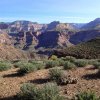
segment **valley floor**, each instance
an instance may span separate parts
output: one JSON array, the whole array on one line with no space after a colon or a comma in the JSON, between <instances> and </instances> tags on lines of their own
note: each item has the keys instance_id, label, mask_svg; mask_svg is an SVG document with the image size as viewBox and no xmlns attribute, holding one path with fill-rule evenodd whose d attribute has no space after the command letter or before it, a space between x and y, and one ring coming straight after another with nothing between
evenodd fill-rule
<instances>
[{"instance_id":1,"label":"valley floor","mask_svg":"<svg viewBox=\"0 0 100 100\"><path fill-rule=\"evenodd\" d=\"M0 100L16 100L12 98L14 97L13 96L17 94L18 92L19 94L21 84L27 82L31 82L39 86L41 86L47 82L48 82L48 74L49 76L48 71L49 73L48 69L45 69L41 70L31 73L28 74L24 76L19 76L17 73L18 68L13 68L15 69L11 69L7 71L0 72ZM75 70L65 71L65 73L67 73L73 77L78 79L78 80L77 84L70 84L62 86L59 86L61 90L61 94L66 96L68 97L72 97L78 93L82 91L93 91L98 95L100 95L100 78L97 77L95 73L97 73L98 69L94 69L93 66L87 66L82 68L78 68Z\"/></svg>"}]
</instances>

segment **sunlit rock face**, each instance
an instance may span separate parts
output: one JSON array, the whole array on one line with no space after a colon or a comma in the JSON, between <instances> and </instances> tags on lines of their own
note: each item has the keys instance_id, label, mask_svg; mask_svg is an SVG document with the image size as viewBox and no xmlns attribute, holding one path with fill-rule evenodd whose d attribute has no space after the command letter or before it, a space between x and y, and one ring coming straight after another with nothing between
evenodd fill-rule
<instances>
[{"instance_id":1,"label":"sunlit rock face","mask_svg":"<svg viewBox=\"0 0 100 100\"><path fill-rule=\"evenodd\" d=\"M7 59L8 60L21 59L27 58L26 54L22 53L24 52L15 48L12 41L12 37L7 34L6 32L0 31L0 59L6 60Z\"/></svg>"},{"instance_id":2,"label":"sunlit rock face","mask_svg":"<svg viewBox=\"0 0 100 100\"><path fill-rule=\"evenodd\" d=\"M9 30L10 32L14 32L27 31L33 31L33 32L41 30L44 26L44 24L39 24L35 22L28 21L24 21L20 20L21 21L16 21L9 24Z\"/></svg>"},{"instance_id":3,"label":"sunlit rock face","mask_svg":"<svg viewBox=\"0 0 100 100\"><path fill-rule=\"evenodd\" d=\"M0 44L12 45L11 38L6 32L0 31Z\"/></svg>"}]
</instances>

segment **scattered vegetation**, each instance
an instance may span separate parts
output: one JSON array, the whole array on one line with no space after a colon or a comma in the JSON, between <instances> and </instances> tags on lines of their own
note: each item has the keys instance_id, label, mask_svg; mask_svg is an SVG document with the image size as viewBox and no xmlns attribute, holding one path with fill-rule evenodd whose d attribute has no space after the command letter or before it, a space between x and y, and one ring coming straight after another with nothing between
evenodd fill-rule
<instances>
[{"instance_id":1,"label":"scattered vegetation","mask_svg":"<svg viewBox=\"0 0 100 100\"><path fill-rule=\"evenodd\" d=\"M96 62L93 64L95 67L96 68L100 68L100 62Z\"/></svg>"},{"instance_id":2,"label":"scattered vegetation","mask_svg":"<svg viewBox=\"0 0 100 100\"><path fill-rule=\"evenodd\" d=\"M53 55L49 60L43 61L36 61L32 60L26 61L22 61L14 62L13 64L15 68L19 68L18 73L23 74L23 75L27 73L34 72L34 71L46 68L50 68L49 71L49 78L54 82L52 83L48 83L44 85L44 86L40 88L41 87L36 87L34 84L30 83L24 83L20 89L20 93L18 93L18 99L21 100L65 100L65 98L59 94L59 88L56 86L59 85L76 84L78 80L74 76L74 78L70 75L67 74L65 70L77 69L75 68L80 67L84 67L89 64L90 65L92 65L99 69L98 73L100 73L100 59L78 59L74 57L69 56L58 58L57 57ZM97 98L95 94L93 93L84 92L79 94L75 97L75 100L100 100L100 98ZM12 64L10 62L0 61L0 71L7 70L12 67ZM64 70L61 69L63 68ZM52 61L51 59L52 57ZM59 67L60 66L62 67Z\"/></svg>"},{"instance_id":3,"label":"scattered vegetation","mask_svg":"<svg viewBox=\"0 0 100 100\"><path fill-rule=\"evenodd\" d=\"M20 89L21 90L19 94L18 92L18 98L22 100L64 100L64 97L62 96L60 96L58 87L57 86L55 83L49 83L45 84L42 88L38 88L34 85L30 83L24 83Z\"/></svg>"},{"instance_id":4,"label":"scattered vegetation","mask_svg":"<svg viewBox=\"0 0 100 100\"><path fill-rule=\"evenodd\" d=\"M76 66L81 67L86 67L84 66L88 65L88 61L84 59L77 59L75 62Z\"/></svg>"},{"instance_id":5,"label":"scattered vegetation","mask_svg":"<svg viewBox=\"0 0 100 100\"><path fill-rule=\"evenodd\" d=\"M65 100L65 98L59 94L60 91L57 85L58 84L52 83L48 83L45 85L44 86L41 90L40 96L42 93L41 100ZM38 98L37 100L39 100Z\"/></svg>"},{"instance_id":6,"label":"scattered vegetation","mask_svg":"<svg viewBox=\"0 0 100 100\"><path fill-rule=\"evenodd\" d=\"M96 98L98 97L94 94L96 93L90 92L91 93L86 92L82 92L84 93L81 93L76 96L78 98L75 100L100 100L100 98Z\"/></svg>"},{"instance_id":7,"label":"scattered vegetation","mask_svg":"<svg viewBox=\"0 0 100 100\"><path fill-rule=\"evenodd\" d=\"M42 61L35 61L33 60L28 62L31 63L36 66L37 70L40 70L45 68L45 63Z\"/></svg>"},{"instance_id":8,"label":"scattered vegetation","mask_svg":"<svg viewBox=\"0 0 100 100\"><path fill-rule=\"evenodd\" d=\"M45 66L43 62L33 61L34 60L30 61L20 61L14 64L15 67L20 69L17 71L21 74L29 73L37 70L44 69Z\"/></svg>"},{"instance_id":9,"label":"scattered vegetation","mask_svg":"<svg viewBox=\"0 0 100 100\"><path fill-rule=\"evenodd\" d=\"M89 59L100 59L100 37L97 38L84 43L79 44L75 46L70 47L63 50L55 50L53 54L59 57L71 56L82 59L84 58Z\"/></svg>"},{"instance_id":10,"label":"scattered vegetation","mask_svg":"<svg viewBox=\"0 0 100 100\"><path fill-rule=\"evenodd\" d=\"M58 59L56 55L52 55L50 58L50 60L57 60Z\"/></svg>"},{"instance_id":11,"label":"scattered vegetation","mask_svg":"<svg viewBox=\"0 0 100 100\"><path fill-rule=\"evenodd\" d=\"M59 61L55 60L57 61L50 60L46 62L46 68L53 68L54 67L59 66Z\"/></svg>"},{"instance_id":12,"label":"scattered vegetation","mask_svg":"<svg viewBox=\"0 0 100 100\"><path fill-rule=\"evenodd\" d=\"M59 66L63 66L65 62L63 59L59 58L58 60L59 64Z\"/></svg>"},{"instance_id":13,"label":"scattered vegetation","mask_svg":"<svg viewBox=\"0 0 100 100\"><path fill-rule=\"evenodd\" d=\"M37 70L36 65L34 65L31 63L23 63L25 64L21 65L19 70L17 71L21 74L23 74L32 72Z\"/></svg>"},{"instance_id":14,"label":"scattered vegetation","mask_svg":"<svg viewBox=\"0 0 100 100\"><path fill-rule=\"evenodd\" d=\"M24 65L24 63L28 63L28 61L17 61L19 62L15 62L14 65L15 68L21 68L19 67Z\"/></svg>"},{"instance_id":15,"label":"scattered vegetation","mask_svg":"<svg viewBox=\"0 0 100 100\"><path fill-rule=\"evenodd\" d=\"M58 83L59 83L59 81L63 74L62 70L57 68L54 68L49 70L50 79Z\"/></svg>"},{"instance_id":16,"label":"scattered vegetation","mask_svg":"<svg viewBox=\"0 0 100 100\"><path fill-rule=\"evenodd\" d=\"M54 69L50 69L49 71L50 79L56 82L57 84L62 85L72 84L76 84L77 83L77 79L76 78L72 78L71 76L64 73L61 69L55 68Z\"/></svg>"},{"instance_id":17,"label":"scattered vegetation","mask_svg":"<svg viewBox=\"0 0 100 100\"><path fill-rule=\"evenodd\" d=\"M66 56L65 58L64 56L64 61L68 61L73 62L77 59L76 58L71 56Z\"/></svg>"},{"instance_id":18,"label":"scattered vegetation","mask_svg":"<svg viewBox=\"0 0 100 100\"><path fill-rule=\"evenodd\" d=\"M68 61L65 61L64 66L65 71L66 70L71 69L75 69L76 67L77 66L73 63Z\"/></svg>"},{"instance_id":19,"label":"scattered vegetation","mask_svg":"<svg viewBox=\"0 0 100 100\"><path fill-rule=\"evenodd\" d=\"M89 65L94 65L97 61L98 63L98 59L89 59L88 62Z\"/></svg>"},{"instance_id":20,"label":"scattered vegetation","mask_svg":"<svg viewBox=\"0 0 100 100\"><path fill-rule=\"evenodd\" d=\"M4 71L9 69L13 66L12 65L10 62L0 61L0 71Z\"/></svg>"}]
</instances>

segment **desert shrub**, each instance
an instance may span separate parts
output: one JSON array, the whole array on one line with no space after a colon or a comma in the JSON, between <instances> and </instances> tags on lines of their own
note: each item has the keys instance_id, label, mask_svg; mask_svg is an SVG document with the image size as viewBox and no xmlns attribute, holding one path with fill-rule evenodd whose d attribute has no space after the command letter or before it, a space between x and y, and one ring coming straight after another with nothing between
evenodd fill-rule
<instances>
[{"instance_id":1,"label":"desert shrub","mask_svg":"<svg viewBox=\"0 0 100 100\"><path fill-rule=\"evenodd\" d=\"M20 65L20 69L17 71L21 74L23 74L32 72L37 70L36 65L34 65L31 63L24 63L21 67Z\"/></svg>"},{"instance_id":2,"label":"desert shrub","mask_svg":"<svg viewBox=\"0 0 100 100\"><path fill-rule=\"evenodd\" d=\"M90 92L92 93L84 92L79 94L75 97L78 98L75 100L100 100L100 98L97 98L95 94L95 93Z\"/></svg>"},{"instance_id":3,"label":"desert shrub","mask_svg":"<svg viewBox=\"0 0 100 100\"><path fill-rule=\"evenodd\" d=\"M34 98L38 98L36 96L38 95L38 91L36 87L36 86L31 83L25 83L21 86L20 91L21 92L17 94L19 95L17 95L20 100L37 100Z\"/></svg>"},{"instance_id":4,"label":"desert shrub","mask_svg":"<svg viewBox=\"0 0 100 100\"><path fill-rule=\"evenodd\" d=\"M58 59L56 55L53 55L49 58L52 60L57 60Z\"/></svg>"},{"instance_id":5,"label":"desert shrub","mask_svg":"<svg viewBox=\"0 0 100 100\"><path fill-rule=\"evenodd\" d=\"M35 61L33 60L28 62L31 63L36 66L37 70L40 70L45 68L45 63L42 61Z\"/></svg>"},{"instance_id":6,"label":"desert shrub","mask_svg":"<svg viewBox=\"0 0 100 100\"><path fill-rule=\"evenodd\" d=\"M100 62L96 62L93 64L95 68L100 68Z\"/></svg>"},{"instance_id":7,"label":"desert shrub","mask_svg":"<svg viewBox=\"0 0 100 100\"><path fill-rule=\"evenodd\" d=\"M61 69L55 68L54 69L50 69L49 71L50 79L56 82L57 84L62 85L72 84L76 84L77 83L77 79L76 78L72 78L71 76L64 73Z\"/></svg>"},{"instance_id":8,"label":"desert shrub","mask_svg":"<svg viewBox=\"0 0 100 100\"><path fill-rule=\"evenodd\" d=\"M26 63L26 61L21 61L14 63L14 65L15 68L20 68L22 66ZM28 63L29 62L27 62L27 63Z\"/></svg>"},{"instance_id":9,"label":"desert shrub","mask_svg":"<svg viewBox=\"0 0 100 100\"><path fill-rule=\"evenodd\" d=\"M65 60L65 57L60 57L61 60Z\"/></svg>"},{"instance_id":10,"label":"desert shrub","mask_svg":"<svg viewBox=\"0 0 100 100\"><path fill-rule=\"evenodd\" d=\"M59 66L59 61L55 61L50 60L48 61L47 61L45 66L47 67L45 68L50 68L54 67Z\"/></svg>"},{"instance_id":11,"label":"desert shrub","mask_svg":"<svg viewBox=\"0 0 100 100\"><path fill-rule=\"evenodd\" d=\"M31 61L27 62L21 61L16 63L15 62L14 66L20 68L18 71L20 74L30 73L31 72L42 69L45 67L44 63L39 63L36 61Z\"/></svg>"},{"instance_id":12,"label":"desert shrub","mask_svg":"<svg viewBox=\"0 0 100 100\"><path fill-rule=\"evenodd\" d=\"M99 61L96 59L90 59L89 61L88 59L88 64L91 65L93 65L97 62Z\"/></svg>"},{"instance_id":13,"label":"desert shrub","mask_svg":"<svg viewBox=\"0 0 100 100\"><path fill-rule=\"evenodd\" d=\"M9 62L7 62L1 61L0 64L0 71L4 71L10 69L12 66L13 65Z\"/></svg>"},{"instance_id":14,"label":"desert shrub","mask_svg":"<svg viewBox=\"0 0 100 100\"><path fill-rule=\"evenodd\" d=\"M68 61L73 62L77 59L76 58L71 56L68 56L64 57L59 58L65 61Z\"/></svg>"},{"instance_id":15,"label":"desert shrub","mask_svg":"<svg viewBox=\"0 0 100 100\"><path fill-rule=\"evenodd\" d=\"M55 68L49 70L50 79L58 83L63 73L61 69Z\"/></svg>"},{"instance_id":16,"label":"desert shrub","mask_svg":"<svg viewBox=\"0 0 100 100\"><path fill-rule=\"evenodd\" d=\"M58 60L59 62L59 66L63 66L65 62L65 61L59 58Z\"/></svg>"},{"instance_id":17,"label":"desert shrub","mask_svg":"<svg viewBox=\"0 0 100 100\"><path fill-rule=\"evenodd\" d=\"M64 100L64 97L62 96L60 96L59 91L59 87L58 89L57 84L53 83L48 83L42 88L41 93L42 95L41 100Z\"/></svg>"},{"instance_id":18,"label":"desert shrub","mask_svg":"<svg viewBox=\"0 0 100 100\"><path fill-rule=\"evenodd\" d=\"M74 62L76 59L76 58L71 56L67 56L63 59L66 61Z\"/></svg>"},{"instance_id":19,"label":"desert shrub","mask_svg":"<svg viewBox=\"0 0 100 100\"><path fill-rule=\"evenodd\" d=\"M65 70L70 69L75 69L76 67L74 63L67 61L66 60L63 66Z\"/></svg>"},{"instance_id":20,"label":"desert shrub","mask_svg":"<svg viewBox=\"0 0 100 100\"><path fill-rule=\"evenodd\" d=\"M45 64L43 63L40 63L36 64L37 71L38 70L40 70L45 68Z\"/></svg>"},{"instance_id":21,"label":"desert shrub","mask_svg":"<svg viewBox=\"0 0 100 100\"><path fill-rule=\"evenodd\" d=\"M75 62L76 66L81 67L86 67L84 66L88 65L88 61L84 59L77 59Z\"/></svg>"},{"instance_id":22,"label":"desert shrub","mask_svg":"<svg viewBox=\"0 0 100 100\"><path fill-rule=\"evenodd\" d=\"M31 60L27 62L34 64L38 64L38 61L32 60Z\"/></svg>"},{"instance_id":23,"label":"desert shrub","mask_svg":"<svg viewBox=\"0 0 100 100\"><path fill-rule=\"evenodd\" d=\"M48 83L43 86L42 88L38 88L32 84L30 83L24 83L20 89L21 90L19 94L18 92L18 98L21 100L64 100L64 97L60 96L59 94L59 90L56 84L52 83Z\"/></svg>"}]
</instances>

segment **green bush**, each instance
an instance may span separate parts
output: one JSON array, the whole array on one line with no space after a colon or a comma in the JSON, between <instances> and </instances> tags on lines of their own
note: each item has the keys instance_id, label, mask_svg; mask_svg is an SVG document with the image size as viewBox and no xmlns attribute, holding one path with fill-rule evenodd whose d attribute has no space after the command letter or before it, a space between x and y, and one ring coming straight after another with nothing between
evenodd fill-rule
<instances>
[{"instance_id":1,"label":"green bush","mask_svg":"<svg viewBox=\"0 0 100 100\"><path fill-rule=\"evenodd\" d=\"M95 68L100 68L100 62L96 62L93 64Z\"/></svg>"},{"instance_id":2,"label":"green bush","mask_svg":"<svg viewBox=\"0 0 100 100\"><path fill-rule=\"evenodd\" d=\"M27 62L34 64L32 65L37 64L38 64L38 61L31 60Z\"/></svg>"},{"instance_id":3,"label":"green bush","mask_svg":"<svg viewBox=\"0 0 100 100\"><path fill-rule=\"evenodd\" d=\"M56 55L53 55L49 58L52 60L57 60L58 59Z\"/></svg>"},{"instance_id":4,"label":"green bush","mask_svg":"<svg viewBox=\"0 0 100 100\"><path fill-rule=\"evenodd\" d=\"M42 88L41 92L42 96L41 94L41 100L64 100L64 97L62 96L60 96L58 86L57 88L57 84L53 83L48 83Z\"/></svg>"},{"instance_id":5,"label":"green bush","mask_svg":"<svg viewBox=\"0 0 100 100\"><path fill-rule=\"evenodd\" d=\"M67 56L63 59L66 61L74 62L76 59L76 58L71 56Z\"/></svg>"},{"instance_id":6,"label":"green bush","mask_svg":"<svg viewBox=\"0 0 100 100\"><path fill-rule=\"evenodd\" d=\"M29 63L25 61L20 61L15 63L14 64L15 69L16 68L20 68L22 66L26 63Z\"/></svg>"},{"instance_id":7,"label":"green bush","mask_svg":"<svg viewBox=\"0 0 100 100\"><path fill-rule=\"evenodd\" d=\"M76 67L74 63L67 61L65 61L64 66L63 66L65 70L70 69L75 69Z\"/></svg>"},{"instance_id":8,"label":"green bush","mask_svg":"<svg viewBox=\"0 0 100 100\"><path fill-rule=\"evenodd\" d=\"M54 69L50 69L49 71L50 79L57 82L58 83L63 73L61 69L55 68Z\"/></svg>"},{"instance_id":9,"label":"green bush","mask_svg":"<svg viewBox=\"0 0 100 100\"><path fill-rule=\"evenodd\" d=\"M20 91L21 92L17 94L19 95L17 95L20 100L37 100L34 98L38 98L36 97L38 94L38 90L35 85L34 85L31 83L25 83L21 86Z\"/></svg>"},{"instance_id":10,"label":"green bush","mask_svg":"<svg viewBox=\"0 0 100 100\"><path fill-rule=\"evenodd\" d=\"M62 60L65 60L65 58L63 57L59 58Z\"/></svg>"},{"instance_id":11,"label":"green bush","mask_svg":"<svg viewBox=\"0 0 100 100\"><path fill-rule=\"evenodd\" d=\"M90 59L89 61L88 59L88 64L91 65L93 65L99 61L96 59Z\"/></svg>"},{"instance_id":12,"label":"green bush","mask_svg":"<svg viewBox=\"0 0 100 100\"><path fill-rule=\"evenodd\" d=\"M64 97L60 96L59 94L59 90L56 84L52 83L48 83L43 86L42 88L38 88L32 84L30 83L24 83L20 89L21 90L19 94L18 92L18 98L21 100L64 100Z\"/></svg>"},{"instance_id":13,"label":"green bush","mask_svg":"<svg viewBox=\"0 0 100 100\"><path fill-rule=\"evenodd\" d=\"M88 65L88 61L84 59L77 59L75 62L76 66L81 67L86 67L84 66Z\"/></svg>"},{"instance_id":14,"label":"green bush","mask_svg":"<svg viewBox=\"0 0 100 100\"><path fill-rule=\"evenodd\" d=\"M42 61L41 63L37 61L31 61L27 62L22 61L15 63L14 66L20 68L18 71L20 74L30 73L31 72L42 69L45 67L44 63Z\"/></svg>"},{"instance_id":15,"label":"green bush","mask_svg":"<svg viewBox=\"0 0 100 100\"><path fill-rule=\"evenodd\" d=\"M55 61L50 60L48 61L47 61L45 66L47 67L45 68L52 68L58 66L59 66L59 61Z\"/></svg>"},{"instance_id":16,"label":"green bush","mask_svg":"<svg viewBox=\"0 0 100 100\"><path fill-rule=\"evenodd\" d=\"M100 100L100 98L97 98L95 94L91 92L92 93L84 92L82 93L81 93L76 96L78 98L75 100Z\"/></svg>"},{"instance_id":17,"label":"green bush","mask_svg":"<svg viewBox=\"0 0 100 100\"><path fill-rule=\"evenodd\" d=\"M58 60L59 62L59 66L63 66L65 62L65 61L59 58Z\"/></svg>"},{"instance_id":18,"label":"green bush","mask_svg":"<svg viewBox=\"0 0 100 100\"><path fill-rule=\"evenodd\" d=\"M45 64L41 63L40 63L36 64L37 71L38 70L40 70L45 68Z\"/></svg>"},{"instance_id":19,"label":"green bush","mask_svg":"<svg viewBox=\"0 0 100 100\"><path fill-rule=\"evenodd\" d=\"M12 64L8 62L1 61L0 64L0 71L4 71L10 69L12 66Z\"/></svg>"},{"instance_id":20,"label":"green bush","mask_svg":"<svg viewBox=\"0 0 100 100\"><path fill-rule=\"evenodd\" d=\"M32 72L37 70L36 65L34 65L31 63L23 63L25 64L21 65L19 70L17 71L21 74L23 74Z\"/></svg>"},{"instance_id":21,"label":"green bush","mask_svg":"<svg viewBox=\"0 0 100 100\"><path fill-rule=\"evenodd\" d=\"M37 70L40 70L45 68L45 65L43 61L35 61L33 60L28 62L31 63L36 66Z\"/></svg>"}]
</instances>

